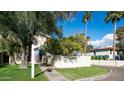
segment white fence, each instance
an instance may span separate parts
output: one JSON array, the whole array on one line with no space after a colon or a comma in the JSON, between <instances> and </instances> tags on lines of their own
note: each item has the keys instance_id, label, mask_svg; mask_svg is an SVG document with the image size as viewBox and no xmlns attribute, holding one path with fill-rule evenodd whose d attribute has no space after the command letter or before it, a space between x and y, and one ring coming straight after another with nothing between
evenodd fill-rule
<instances>
[{"instance_id":1,"label":"white fence","mask_svg":"<svg viewBox=\"0 0 124 93\"><path fill-rule=\"evenodd\" d=\"M124 66L124 59L123 61L113 60L91 60L91 65L95 65L106 66L114 66L115 67Z\"/></svg>"},{"instance_id":2,"label":"white fence","mask_svg":"<svg viewBox=\"0 0 124 93\"><path fill-rule=\"evenodd\" d=\"M90 56L80 56L75 59L71 60L70 60L67 58L61 57L55 61L54 66L54 67L59 68L67 68L80 67L90 67L91 65L91 63Z\"/></svg>"}]
</instances>

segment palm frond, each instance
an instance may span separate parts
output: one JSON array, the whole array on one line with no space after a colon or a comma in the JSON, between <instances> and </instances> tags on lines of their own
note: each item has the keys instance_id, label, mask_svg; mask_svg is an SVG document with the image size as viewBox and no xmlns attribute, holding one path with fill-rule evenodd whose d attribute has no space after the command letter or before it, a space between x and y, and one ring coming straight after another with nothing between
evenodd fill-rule
<instances>
[{"instance_id":1,"label":"palm frond","mask_svg":"<svg viewBox=\"0 0 124 93\"><path fill-rule=\"evenodd\" d=\"M119 12L114 11L110 11L109 13L108 11L104 20L106 23L112 22L113 23L116 21L120 21L121 17L122 19L123 13L124 12L117 11Z\"/></svg>"},{"instance_id":2,"label":"palm frond","mask_svg":"<svg viewBox=\"0 0 124 93\"><path fill-rule=\"evenodd\" d=\"M86 11L83 16L82 18L82 22L85 23L88 21L91 21L92 19L92 15L90 11Z\"/></svg>"}]
</instances>

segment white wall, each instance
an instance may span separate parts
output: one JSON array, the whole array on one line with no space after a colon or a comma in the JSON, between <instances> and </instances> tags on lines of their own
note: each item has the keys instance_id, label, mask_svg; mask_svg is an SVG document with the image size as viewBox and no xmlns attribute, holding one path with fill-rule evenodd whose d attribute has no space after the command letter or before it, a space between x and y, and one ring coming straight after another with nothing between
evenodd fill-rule
<instances>
[{"instance_id":1,"label":"white wall","mask_svg":"<svg viewBox=\"0 0 124 93\"><path fill-rule=\"evenodd\" d=\"M81 57L77 57L77 59L73 60L69 60L69 59L62 57L60 59L56 60L55 65L54 63L54 67L59 68L67 68L80 67L87 67L91 66L91 63L90 56L79 56Z\"/></svg>"},{"instance_id":2,"label":"white wall","mask_svg":"<svg viewBox=\"0 0 124 93\"><path fill-rule=\"evenodd\" d=\"M91 65L95 65L106 66L114 66L115 67L124 66L124 60L122 61L115 60L117 61L113 60L91 60Z\"/></svg>"}]
</instances>

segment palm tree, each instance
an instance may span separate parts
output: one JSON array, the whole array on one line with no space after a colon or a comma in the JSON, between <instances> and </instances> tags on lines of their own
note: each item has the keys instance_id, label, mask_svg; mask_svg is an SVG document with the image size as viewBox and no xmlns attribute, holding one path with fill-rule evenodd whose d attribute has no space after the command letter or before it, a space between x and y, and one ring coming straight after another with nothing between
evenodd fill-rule
<instances>
[{"instance_id":1,"label":"palm tree","mask_svg":"<svg viewBox=\"0 0 124 93\"><path fill-rule=\"evenodd\" d=\"M82 22L86 25L85 36L85 54L86 56L87 48L87 38L88 26L87 28L88 24L89 23L87 22L92 20L92 15L90 11L86 11L83 16L82 18Z\"/></svg>"},{"instance_id":2,"label":"palm tree","mask_svg":"<svg viewBox=\"0 0 124 93\"><path fill-rule=\"evenodd\" d=\"M114 24L114 28L113 37L113 59L115 59L115 54L116 46L115 48L116 35L116 24L119 20L120 22L121 17L122 19L123 13L124 12L111 11L109 12L107 12L107 14L105 18L105 22L108 23L110 22Z\"/></svg>"}]
</instances>

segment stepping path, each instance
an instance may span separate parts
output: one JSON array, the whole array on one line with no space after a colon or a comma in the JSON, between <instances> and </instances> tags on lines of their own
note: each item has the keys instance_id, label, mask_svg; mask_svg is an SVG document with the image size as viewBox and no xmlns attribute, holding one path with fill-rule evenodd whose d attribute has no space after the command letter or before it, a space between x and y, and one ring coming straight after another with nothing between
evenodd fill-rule
<instances>
[{"instance_id":1,"label":"stepping path","mask_svg":"<svg viewBox=\"0 0 124 93\"><path fill-rule=\"evenodd\" d=\"M48 67L40 65L41 70L42 70L50 81L65 81L69 80L64 77L65 76L60 75L57 71L53 70L50 72L46 70L50 67Z\"/></svg>"},{"instance_id":2,"label":"stepping path","mask_svg":"<svg viewBox=\"0 0 124 93\"><path fill-rule=\"evenodd\" d=\"M107 67L112 70L112 74L108 77L104 79L98 80L101 81L124 81L124 68L120 67Z\"/></svg>"}]
</instances>

